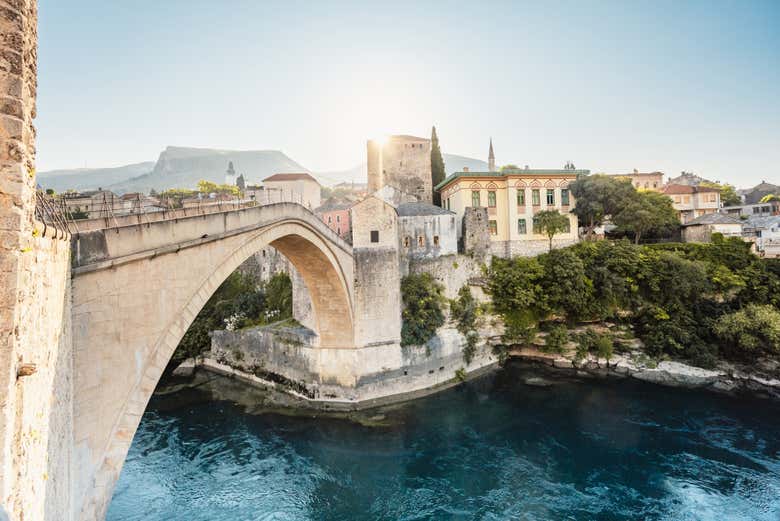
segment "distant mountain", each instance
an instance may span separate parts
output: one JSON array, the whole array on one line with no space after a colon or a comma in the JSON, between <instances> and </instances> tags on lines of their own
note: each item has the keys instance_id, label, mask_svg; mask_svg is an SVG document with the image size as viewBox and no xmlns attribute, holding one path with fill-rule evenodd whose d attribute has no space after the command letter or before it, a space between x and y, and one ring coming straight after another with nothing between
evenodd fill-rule
<instances>
[{"instance_id":1,"label":"distant mountain","mask_svg":"<svg viewBox=\"0 0 780 521\"><path fill-rule=\"evenodd\" d=\"M236 174L243 174L247 183L255 183L275 173L311 172L281 152L273 150L249 151L239 151L169 146L161 152L156 162L145 162L113 168L58 170L38 173L38 182L45 188L52 188L59 192L68 189L81 190L103 188L122 193L139 191L147 193L152 189L160 191L170 188L195 188L198 181L202 179L218 183L224 183L228 163L232 161ZM343 182L365 183L367 179L366 162L347 169L312 173L322 185L330 186ZM443 154L447 174L462 170L466 167L473 171L486 171L488 166L485 161L452 154Z\"/></svg>"},{"instance_id":2,"label":"distant mountain","mask_svg":"<svg viewBox=\"0 0 780 521\"><path fill-rule=\"evenodd\" d=\"M153 170L155 162L150 161L111 168L88 168L55 170L37 173L37 182L44 188L50 188L60 192L70 189L81 190L104 188L108 186L140 175L147 174Z\"/></svg>"},{"instance_id":3,"label":"distant mountain","mask_svg":"<svg viewBox=\"0 0 780 521\"><path fill-rule=\"evenodd\" d=\"M229 162L233 162L234 168L237 175L243 174L247 183L254 183L276 173L287 173L310 172L280 151L273 150L251 151L240 151L179 147L168 146L160 155L153 169L150 173L122 181L108 186L112 190L120 193L132 191L148 192L151 188L159 191L174 187L181 188L196 188L198 180L207 180L221 184L225 182L225 175Z\"/></svg>"},{"instance_id":4,"label":"distant mountain","mask_svg":"<svg viewBox=\"0 0 780 521\"><path fill-rule=\"evenodd\" d=\"M455 172L462 171L464 167L468 167L472 171L483 172L488 170L488 163L484 161L468 157L444 153L442 154L445 164L445 171L447 175L451 174Z\"/></svg>"}]
</instances>

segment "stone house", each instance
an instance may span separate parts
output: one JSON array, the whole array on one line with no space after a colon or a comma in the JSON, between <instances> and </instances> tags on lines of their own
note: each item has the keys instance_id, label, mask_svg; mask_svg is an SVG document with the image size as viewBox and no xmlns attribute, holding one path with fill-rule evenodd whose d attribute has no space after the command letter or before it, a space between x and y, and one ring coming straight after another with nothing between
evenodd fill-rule
<instances>
[{"instance_id":1,"label":"stone house","mask_svg":"<svg viewBox=\"0 0 780 521\"><path fill-rule=\"evenodd\" d=\"M709 213L693 219L682 225L682 236L683 242L710 242L713 233L719 233L726 237L741 237L743 222L738 218L728 215L720 213Z\"/></svg>"},{"instance_id":2,"label":"stone house","mask_svg":"<svg viewBox=\"0 0 780 521\"><path fill-rule=\"evenodd\" d=\"M373 193L385 186L392 186L403 192L414 196L419 200L428 203L432 203L431 154L431 139L405 135L395 135L388 137L386 141L372 140L367 141L367 161L368 189L369 193Z\"/></svg>"},{"instance_id":3,"label":"stone house","mask_svg":"<svg viewBox=\"0 0 780 521\"><path fill-rule=\"evenodd\" d=\"M780 215L780 201L768 201L770 202L762 203L748 204L732 206L725 206L719 210L720 212L735 216L751 217L770 216Z\"/></svg>"},{"instance_id":4,"label":"stone house","mask_svg":"<svg viewBox=\"0 0 780 521\"><path fill-rule=\"evenodd\" d=\"M780 257L780 216L751 216L743 223L743 236L748 240L754 241L759 255L767 257Z\"/></svg>"},{"instance_id":5,"label":"stone house","mask_svg":"<svg viewBox=\"0 0 780 521\"><path fill-rule=\"evenodd\" d=\"M457 254L458 248L456 213L431 204L419 202L401 203L396 208L399 226L399 250L402 256L408 259L429 259L446 255Z\"/></svg>"},{"instance_id":6,"label":"stone house","mask_svg":"<svg viewBox=\"0 0 780 521\"><path fill-rule=\"evenodd\" d=\"M280 196L282 201L292 201L300 203L312 210L321 206L321 184L313 177L307 173L278 173L264 179L263 182L264 188L269 191L276 191Z\"/></svg>"},{"instance_id":7,"label":"stone house","mask_svg":"<svg viewBox=\"0 0 780 521\"><path fill-rule=\"evenodd\" d=\"M720 191L718 188L695 185L668 184L664 189L663 192L672 199L673 205L678 214L681 223L684 224L697 218L703 215L715 213L720 209Z\"/></svg>"},{"instance_id":8,"label":"stone house","mask_svg":"<svg viewBox=\"0 0 780 521\"><path fill-rule=\"evenodd\" d=\"M86 212L90 218L102 218L129 213L129 209L133 206L132 201L125 200L111 191L105 190L102 189L79 192L65 192L57 196L57 198L67 212L73 213L80 212Z\"/></svg>"},{"instance_id":9,"label":"stone house","mask_svg":"<svg viewBox=\"0 0 780 521\"><path fill-rule=\"evenodd\" d=\"M646 190L658 192L662 191L663 187L663 180L664 174L658 171L646 173L639 172L636 168L633 172L625 174L614 174L613 177L620 179L628 179L637 190Z\"/></svg>"},{"instance_id":10,"label":"stone house","mask_svg":"<svg viewBox=\"0 0 780 521\"><path fill-rule=\"evenodd\" d=\"M479 172L465 171L453 173L435 187L441 193L443 206L455 213L460 225L468 208L486 208L492 254L500 256L524 255L531 256L548 250L548 239L537 226L534 216L541 210L557 210L569 217L569 230L555 236L553 246L560 247L576 243L578 239L578 218L570 212L576 203L567 186L581 175L589 175L589 170L560 169L505 169L500 172Z\"/></svg>"},{"instance_id":11,"label":"stone house","mask_svg":"<svg viewBox=\"0 0 780 521\"><path fill-rule=\"evenodd\" d=\"M351 241L351 228L350 209L354 203L326 203L315 210L315 212L327 226L345 240Z\"/></svg>"},{"instance_id":12,"label":"stone house","mask_svg":"<svg viewBox=\"0 0 780 521\"><path fill-rule=\"evenodd\" d=\"M738 193L744 203L749 205L759 203L760 200L767 195L774 194L780 194L780 185L777 185L763 181L761 183L749 189L739 190Z\"/></svg>"}]
</instances>

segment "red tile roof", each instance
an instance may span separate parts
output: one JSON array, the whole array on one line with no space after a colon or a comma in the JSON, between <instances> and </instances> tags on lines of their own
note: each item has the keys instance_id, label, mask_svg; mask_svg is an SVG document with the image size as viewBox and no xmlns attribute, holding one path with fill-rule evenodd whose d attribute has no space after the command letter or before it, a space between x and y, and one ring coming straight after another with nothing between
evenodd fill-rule
<instances>
[{"instance_id":1,"label":"red tile roof","mask_svg":"<svg viewBox=\"0 0 780 521\"><path fill-rule=\"evenodd\" d=\"M312 181L317 182L316 179L307 173L278 173L264 179L263 182L287 181L304 180L308 180Z\"/></svg>"}]
</instances>

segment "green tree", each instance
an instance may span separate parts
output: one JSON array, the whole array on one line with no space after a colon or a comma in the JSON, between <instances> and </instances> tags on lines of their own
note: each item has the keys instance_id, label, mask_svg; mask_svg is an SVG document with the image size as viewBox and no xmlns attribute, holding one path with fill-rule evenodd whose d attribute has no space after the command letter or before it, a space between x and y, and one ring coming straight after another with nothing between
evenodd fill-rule
<instances>
[{"instance_id":1,"label":"green tree","mask_svg":"<svg viewBox=\"0 0 780 521\"><path fill-rule=\"evenodd\" d=\"M435 188L439 183L445 179L445 167L435 126L432 127L431 141L432 145L431 152L431 175L433 191L433 205L441 206L441 195Z\"/></svg>"},{"instance_id":2,"label":"green tree","mask_svg":"<svg viewBox=\"0 0 780 521\"><path fill-rule=\"evenodd\" d=\"M569 185L572 196L576 199L575 207L572 211L578 218L580 223L585 227L587 237L592 238L595 228L603 224L605 219L618 213L636 192L630 181L600 174L581 177Z\"/></svg>"},{"instance_id":3,"label":"green tree","mask_svg":"<svg viewBox=\"0 0 780 521\"><path fill-rule=\"evenodd\" d=\"M592 281L586 276L584 263L571 248L555 249L542 257L541 261L544 267L544 274L541 280L541 284L544 289L547 309L555 313L561 313L572 322L584 318L589 318L594 310Z\"/></svg>"},{"instance_id":4,"label":"green tree","mask_svg":"<svg viewBox=\"0 0 780 521\"><path fill-rule=\"evenodd\" d=\"M751 355L766 353L780 353L780 311L769 305L762 305L750 304L743 309L729 314L722 315L715 323L713 328L716 335L724 344L725 348L741 358L747 358Z\"/></svg>"},{"instance_id":5,"label":"green tree","mask_svg":"<svg viewBox=\"0 0 780 521\"><path fill-rule=\"evenodd\" d=\"M502 172L509 170L520 170L520 169L517 165L513 164L509 164L501 166L499 170Z\"/></svg>"},{"instance_id":6,"label":"green tree","mask_svg":"<svg viewBox=\"0 0 780 521\"><path fill-rule=\"evenodd\" d=\"M547 313L546 297L541 283L544 275L544 269L541 263L535 258L517 257L512 259L504 259L493 257L489 271L487 291L491 296L493 308L502 318L506 327L504 336L506 341L511 342L519 340L529 341L536 329L539 318Z\"/></svg>"},{"instance_id":7,"label":"green tree","mask_svg":"<svg viewBox=\"0 0 780 521\"><path fill-rule=\"evenodd\" d=\"M437 329L444 324L444 314L442 308L444 302L443 287L433 279L429 273L407 275L401 282L401 293L403 306L402 316L401 345L425 345L435 334Z\"/></svg>"},{"instance_id":8,"label":"green tree","mask_svg":"<svg viewBox=\"0 0 780 521\"><path fill-rule=\"evenodd\" d=\"M568 216L562 214L557 210L544 210L537 213L534 218L538 227L544 234L548 236L549 243L549 247L548 251L552 251L552 242L555 235L565 232L570 228L570 221Z\"/></svg>"},{"instance_id":9,"label":"green tree","mask_svg":"<svg viewBox=\"0 0 780 521\"><path fill-rule=\"evenodd\" d=\"M292 282L289 276L285 273L277 273L270 278L265 284L263 289L266 296L266 308L265 313L267 318L275 321L288 319L292 317Z\"/></svg>"},{"instance_id":10,"label":"green tree","mask_svg":"<svg viewBox=\"0 0 780 521\"><path fill-rule=\"evenodd\" d=\"M466 364L470 364L476 352L476 348L479 338L476 328L477 320L480 309L478 303L474 298L468 285L464 285L459 289L457 298L450 301L450 313L452 318L456 323L456 328L465 338L466 344L463 350L463 358Z\"/></svg>"},{"instance_id":11,"label":"green tree","mask_svg":"<svg viewBox=\"0 0 780 521\"><path fill-rule=\"evenodd\" d=\"M766 203L776 201L780 201L780 194L769 194L761 198L760 203Z\"/></svg>"},{"instance_id":12,"label":"green tree","mask_svg":"<svg viewBox=\"0 0 780 521\"><path fill-rule=\"evenodd\" d=\"M613 217L614 223L622 229L634 233L635 244L639 244L642 235L651 232L663 233L672 230L679 225L679 220L676 212L669 197L661 193L651 191L633 192L633 194L625 202L623 206Z\"/></svg>"}]
</instances>

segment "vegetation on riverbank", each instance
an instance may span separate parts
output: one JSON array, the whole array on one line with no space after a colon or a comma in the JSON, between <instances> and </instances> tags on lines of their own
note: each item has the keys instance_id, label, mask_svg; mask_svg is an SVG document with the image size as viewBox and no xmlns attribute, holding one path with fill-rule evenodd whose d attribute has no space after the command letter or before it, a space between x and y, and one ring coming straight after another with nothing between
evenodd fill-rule
<instances>
[{"instance_id":1,"label":"vegetation on riverbank","mask_svg":"<svg viewBox=\"0 0 780 521\"><path fill-rule=\"evenodd\" d=\"M292 318L292 282L286 273L278 273L263 284L258 286L254 278L235 270L219 287L199 312L180 342L168 366L168 370L172 370L185 359L199 356L210 348L211 342L209 335L211 331L222 329L238 329L271 323Z\"/></svg>"},{"instance_id":2,"label":"vegetation on riverbank","mask_svg":"<svg viewBox=\"0 0 780 521\"><path fill-rule=\"evenodd\" d=\"M653 357L666 356L683 359L703 367L712 367L720 359L748 362L758 356L780 356L780 260L759 258L750 252L750 245L738 239L725 239L715 234L710 244L671 244L638 246L625 241L587 241L532 258L494 259L488 271L488 287L494 311L502 317L506 325L505 340L512 343L528 343L533 339L542 322L552 320L574 324L580 322L608 320L630 324L644 344L646 353ZM604 346L594 345L593 350L608 349Z\"/></svg>"}]
</instances>

